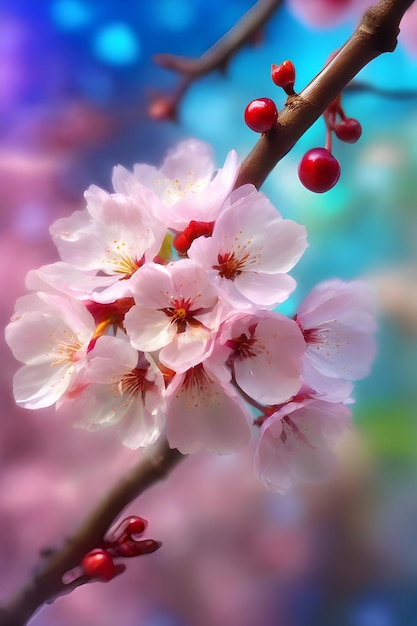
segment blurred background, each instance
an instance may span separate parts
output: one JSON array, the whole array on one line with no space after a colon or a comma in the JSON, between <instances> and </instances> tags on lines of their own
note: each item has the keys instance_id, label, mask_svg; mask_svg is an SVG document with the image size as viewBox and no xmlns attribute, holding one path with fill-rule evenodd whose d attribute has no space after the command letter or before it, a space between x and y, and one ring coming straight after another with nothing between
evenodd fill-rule
<instances>
[{"instance_id":1,"label":"blurred background","mask_svg":"<svg viewBox=\"0 0 417 626\"><path fill-rule=\"evenodd\" d=\"M409 14L396 52L373 61L358 77L368 88L343 94L345 113L360 120L364 135L355 146L335 141L333 152L343 166L339 184L327 194L314 195L303 188L297 178L297 162L308 148L324 145L324 123L320 119L272 173L263 189L284 216L307 225L310 247L292 273L299 283L295 294L280 310L291 315L296 305L317 282L332 277L369 279L376 287L380 305L379 353L370 377L355 386L354 429L340 446L340 469L329 484L299 487L283 497L263 490L252 476L252 449L229 459L202 453L185 460L165 482L156 486L128 510L149 519L149 536L165 543L156 554L129 562L127 571L110 584L89 584L41 611L32 621L33 626L234 626L411 626L417 623L417 410L417 205L416 201L417 137L417 57L417 14ZM297 69L296 89L302 89L351 33L366 1L285 0L264 29L232 58L225 73L216 71L195 82L178 105L178 120L151 120L147 111L156 98L176 92L178 76L153 64L152 56L162 51L196 58L214 43L254 4L248 0L155 0L151 2L106 0L1 0L0 13L0 309L3 328L11 316L16 298L25 293L24 281L27 270L58 259L47 230L52 221L83 207L83 192L92 182L110 190L112 167L119 163L131 169L135 162L160 163L167 149L182 138L197 137L212 144L219 166L232 147L244 158L258 138L243 123L243 109L252 98L267 96L283 106L284 96L270 81L270 65L291 58ZM0 450L0 595L8 595L41 562L40 552L60 545L96 501L137 459L139 454L122 448L114 432L85 433L56 418L54 409L32 412L14 407L11 378L18 367L2 338L0 379L2 403ZM409 90L409 97L380 95L377 90Z\"/></svg>"}]
</instances>

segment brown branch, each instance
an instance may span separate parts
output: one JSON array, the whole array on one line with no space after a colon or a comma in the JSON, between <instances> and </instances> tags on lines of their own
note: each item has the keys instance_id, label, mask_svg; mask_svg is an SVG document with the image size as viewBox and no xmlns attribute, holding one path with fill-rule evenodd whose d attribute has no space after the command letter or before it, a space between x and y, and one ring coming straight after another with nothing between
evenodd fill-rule
<instances>
[{"instance_id":1,"label":"brown branch","mask_svg":"<svg viewBox=\"0 0 417 626\"><path fill-rule=\"evenodd\" d=\"M188 76L194 79L202 76L216 69L223 68L234 54L244 45L248 43L259 29L263 27L270 17L281 4L283 0L260 0L221 38L201 56L197 59L168 54L158 54L154 56L154 62L160 66Z\"/></svg>"},{"instance_id":2,"label":"brown branch","mask_svg":"<svg viewBox=\"0 0 417 626\"><path fill-rule=\"evenodd\" d=\"M214 70L225 70L229 61L245 44L249 43L265 24L271 16L280 6L283 0L258 0L254 6L244 14L242 18L221 38L203 54L198 59L162 53L153 57L154 62L161 67L177 72L181 77L179 84L175 91L171 94L154 96L148 112L155 119L176 118L178 105L186 92L193 82Z\"/></svg>"},{"instance_id":3,"label":"brown branch","mask_svg":"<svg viewBox=\"0 0 417 626\"><path fill-rule=\"evenodd\" d=\"M163 436L157 443L144 454L140 461L109 493L95 508L73 536L66 541L62 548L51 556L44 566L37 570L25 586L7 600L0 609L0 626L24 626L31 617L43 604L71 591L74 586L64 584L61 576L78 565L85 554L92 549L101 545L105 533L125 507L150 486L165 477L178 462L185 457L176 450L170 448Z\"/></svg>"},{"instance_id":4,"label":"brown branch","mask_svg":"<svg viewBox=\"0 0 417 626\"><path fill-rule=\"evenodd\" d=\"M407 10L414 0L380 0L378 4L368 10L354 33L330 63L297 95L289 97L284 108L279 114L277 125L261 137L251 152L243 162L236 183L236 187L250 182L259 188L280 159L284 157L312 124L319 118L334 99L348 84L359 71L372 60L385 52L392 52L396 47L400 21Z\"/></svg>"}]
</instances>

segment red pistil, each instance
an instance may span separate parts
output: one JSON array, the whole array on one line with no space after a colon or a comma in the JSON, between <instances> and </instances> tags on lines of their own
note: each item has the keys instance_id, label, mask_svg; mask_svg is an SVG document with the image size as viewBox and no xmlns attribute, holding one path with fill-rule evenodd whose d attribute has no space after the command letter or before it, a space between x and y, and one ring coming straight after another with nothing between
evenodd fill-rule
<instances>
[{"instance_id":1,"label":"red pistil","mask_svg":"<svg viewBox=\"0 0 417 626\"><path fill-rule=\"evenodd\" d=\"M223 254L218 254L218 265L211 266L218 271L220 276L230 280L234 280L237 275L241 274L243 269L245 266L247 261L250 256L249 252L245 253L242 257L237 257L234 252Z\"/></svg>"},{"instance_id":2,"label":"red pistil","mask_svg":"<svg viewBox=\"0 0 417 626\"><path fill-rule=\"evenodd\" d=\"M190 299L185 300L182 297L178 299L172 299L171 302L172 306L161 309L167 316L171 318L171 323L177 325L177 333L184 333L188 325L194 327L202 326L203 324L194 317L208 309L199 308L193 310L189 307L193 306Z\"/></svg>"},{"instance_id":3,"label":"red pistil","mask_svg":"<svg viewBox=\"0 0 417 626\"><path fill-rule=\"evenodd\" d=\"M191 304L189 299L180 298L171 300L172 306L161 309L167 316L171 318L171 323L176 324L178 333L185 332L187 324L192 318L192 311L190 311L190 306Z\"/></svg>"},{"instance_id":4,"label":"red pistil","mask_svg":"<svg viewBox=\"0 0 417 626\"><path fill-rule=\"evenodd\" d=\"M225 345L233 349L234 353L234 358L238 358L241 360L248 358L256 357L259 352L255 347L257 343L257 339L252 335L254 334L252 331L250 338L244 332L239 337L235 337L227 341Z\"/></svg>"}]
</instances>

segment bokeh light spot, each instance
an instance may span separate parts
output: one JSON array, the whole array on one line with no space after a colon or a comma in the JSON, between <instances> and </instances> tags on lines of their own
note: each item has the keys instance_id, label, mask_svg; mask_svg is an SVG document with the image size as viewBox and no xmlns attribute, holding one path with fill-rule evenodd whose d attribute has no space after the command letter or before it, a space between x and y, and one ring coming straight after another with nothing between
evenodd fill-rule
<instances>
[{"instance_id":1,"label":"bokeh light spot","mask_svg":"<svg viewBox=\"0 0 417 626\"><path fill-rule=\"evenodd\" d=\"M73 30L81 28L89 24L92 18L92 12L91 7L87 4L79 0L56 0L51 6L51 15L52 19L61 29L68 30Z\"/></svg>"},{"instance_id":2,"label":"bokeh light spot","mask_svg":"<svg viewBox=\"0 0 417 626\"><path fill-rule=\"evenodd\" d=\"M93 40L93 49L97 58L106 63L113 65L123 65L132 63L136 61L140 54L140 45L137 36L129 26L120 22L114 22L105 26L97 32Z\"/></svg>"},{"instance_id":3,"label":"bokeh light spot","mask_svg":"<svg viewBox=\"0 0 417 626\"><path fill-rule=\"evenodd\" d=\"M161 0L152 4L152 11L159 26L168 30L179 31L189 28L195 20L195 6L187 0Z\"/></svg>"}]
</instances>

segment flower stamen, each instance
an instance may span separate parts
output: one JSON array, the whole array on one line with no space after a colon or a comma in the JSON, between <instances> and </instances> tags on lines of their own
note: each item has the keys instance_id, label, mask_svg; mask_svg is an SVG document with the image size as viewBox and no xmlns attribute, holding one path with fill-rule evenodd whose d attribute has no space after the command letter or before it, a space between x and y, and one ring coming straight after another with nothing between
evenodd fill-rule
<instances>
[{"instance_id":1,"label":"flower stamen","mask_svg":"<svg viewBox=\"0 0 417 626\"><path fill-rule=\"evenodd\" d=\"M247 252L238 258L233 251L232 253L226 253L223 255L219 253L218 256L218 264L212 266L212 268L218 270L220 276L229 280L234 280L236 276L240 275L245 267L247 266L247 262L251 255Z\"/></svg>"}]
</instances>

